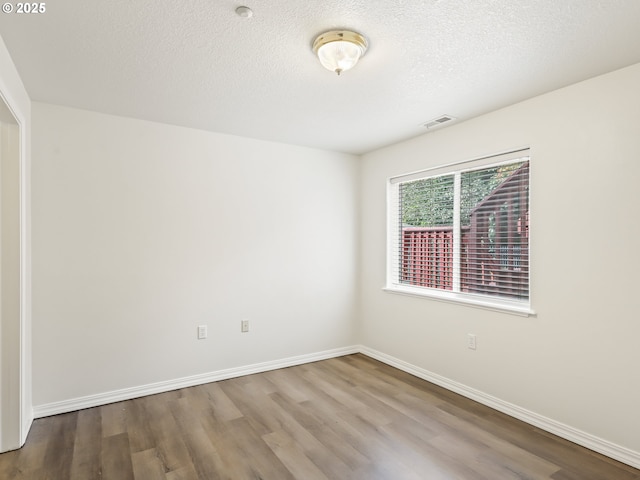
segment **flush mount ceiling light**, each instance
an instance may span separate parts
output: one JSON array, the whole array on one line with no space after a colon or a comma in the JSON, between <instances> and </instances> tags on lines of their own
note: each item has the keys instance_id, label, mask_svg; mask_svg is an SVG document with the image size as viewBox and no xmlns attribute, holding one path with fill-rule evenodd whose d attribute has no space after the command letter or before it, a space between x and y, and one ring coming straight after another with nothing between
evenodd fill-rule
<instances>
[{"instance_id":1,"label":"flush mount ceiling light","mask_svg":"<svg viewBox=\"0 0 640 480\"><path fill-rule=\"evenodd\" d=\"M319 35L313 42L313 51L318 57L322 65L329 70L336 72L339 75L343 72L353 68L361 57L365 54L368 46L366 39L360 34L355 32L342 30L335 30L326 32Z\"/></svg>"}]
</instances>

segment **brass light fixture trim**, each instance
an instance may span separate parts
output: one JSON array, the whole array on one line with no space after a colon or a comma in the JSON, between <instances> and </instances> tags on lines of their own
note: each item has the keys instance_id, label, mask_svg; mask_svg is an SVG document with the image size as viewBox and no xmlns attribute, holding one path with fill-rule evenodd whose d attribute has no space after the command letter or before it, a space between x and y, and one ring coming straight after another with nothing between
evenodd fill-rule
<instances>
[{"instance_id":1,"label":"brass light fixture trim","mask_svg":"<svg viewBox=\"0 0 640 480\"><path fill-rule=\"evenodd\" d=\"M321 34L314 40L312 48L325 68L334 71L339 75L343 72L353 67L365 53L368 47L368 43L365 37L359 33L347 30L331 30Z\"/></svg>"}]
</instances>

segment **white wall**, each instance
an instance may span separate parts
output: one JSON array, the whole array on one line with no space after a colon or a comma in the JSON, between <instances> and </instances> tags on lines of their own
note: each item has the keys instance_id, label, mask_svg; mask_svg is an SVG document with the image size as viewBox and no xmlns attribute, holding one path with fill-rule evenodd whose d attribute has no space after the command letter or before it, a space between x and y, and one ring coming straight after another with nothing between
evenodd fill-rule
<instances>
[{"instance_id":1,"label":"white wall","mask_svg":"<svg viewBox=\"0 0 640 480\"><path fill-rule=\"evenodd\" d=\"M355 339L357 210L359 163L353 156L243 138L106 115L33 102L34 403L35 407L90 395L353 345ZM209 339L196 340L196 326L208 324ZM250 319L251 333L240 334L240 319Z\"/></svg>"},{"instance_id":2,"label":"white wall","mask_svg":"<svg viewBox=\"0 0 640 480\"><path fill-rule=\"evenodd\" d=\"M31 295L30 192L30 152L31 102L3 41L0 39L0 120L6 124L2 126L3 134L2 159L3 191L1 195L4 203L2 207L3 248L2 253L2 314L0 322L0 452L17 448L24 443L33 418L31 388Z\"/></svg>"},{"instance_id":3,"label":"white wall","mask_svg":"<svg viewBox=\"0 0 640 480\"><path fill-rule=\"evenodd\" d=\"M640 386L638 372L640 365L638 306L640 259L638 248L640 233L637 210L640 205L640 68L638 64L364 156L362 166L361 343L373 349L636 452L640 452ZM532 305L538 316L527 318L383 292L385 277L385 181L391 176L527 145L531 145L531 219ZM476 351L466 349L466 333L476 333L479 347Z\"/></svg>"},{"instance_id":4,"label":"white wall","mask_svg":"<svg viewBox=\"0 0 640 480\"><path fill-rule=\"evenodd\" d=\"M0 399L0 433L0 451L16 448L20 437L20 424L19 420L20 404L20 396L16 393L20 392L20 349L16 348L20 343L20 213L19 205L20 183L20 157L19 148L20 138L18 124L8 123L0 123L0 326L0 360L2 384ZM0 109L6 108L4 104L0 104Z\"/></svg>"}]
</instances>

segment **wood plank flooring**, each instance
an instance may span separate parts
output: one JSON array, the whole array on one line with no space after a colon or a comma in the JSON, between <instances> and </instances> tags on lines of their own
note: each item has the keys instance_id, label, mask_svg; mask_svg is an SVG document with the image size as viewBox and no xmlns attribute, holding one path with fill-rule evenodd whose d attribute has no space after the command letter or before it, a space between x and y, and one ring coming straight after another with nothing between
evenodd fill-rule
<instances>
[{"instance_id":1,"label":"wood plank flooring","mask_svg":"<svg viewBox=\"0 0 640 480\"><path fill-rule=\"evenodd\" d=\"M36 420L24 448L0 455L0 479L59 480L211 480L215 479L312 480L364 479L368 480L521 479L584 480L640 480L640 471L585 449L360 354L333 359L199 386Z\"/></svg>"}]
</instances>

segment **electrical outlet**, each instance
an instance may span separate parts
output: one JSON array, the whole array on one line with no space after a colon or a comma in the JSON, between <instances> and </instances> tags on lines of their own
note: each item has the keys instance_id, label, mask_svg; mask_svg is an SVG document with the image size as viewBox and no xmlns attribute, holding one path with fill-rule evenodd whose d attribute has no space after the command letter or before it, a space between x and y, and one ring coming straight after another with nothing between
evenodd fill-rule
<instances>
[{"instance_id":1,"label":"electrical outlet","mask_svg":"<svg viewBox=\"0 0 640 480\"><path fill-rule=\"evenodd\" d=\"M469 349L476 350L477 346L477 339L475 334L468 334L468 339L467 337L468 342L467 345Z\"/></svg>"},{"instance_id":2,"label":"electrical outlet","mask_svg":"<svg viewBox=\"0 0 640 480\"><path fill-rule=\"evenodd\" d=\"M241 323L241 331L242 333L246 333L249 332L249 321L247 320L242 320Z\"/></svg>"},{"instance_id":3,"label":"electrical outlet","mask_svg":"<svg viewBox=\"0 0 640 480\"><path fill-rule=\"evenodd\" d=\"M207 337L207 326L205 325L201 325L199 326L198 327L198 339L206 339Z\"/></svg>"}]
</instances>

